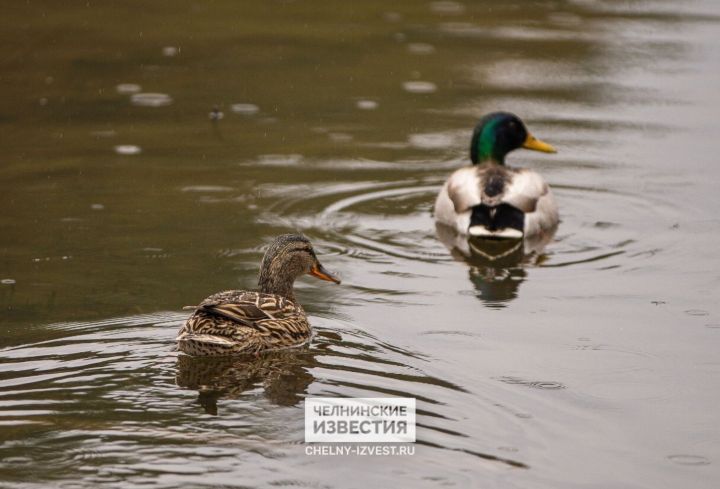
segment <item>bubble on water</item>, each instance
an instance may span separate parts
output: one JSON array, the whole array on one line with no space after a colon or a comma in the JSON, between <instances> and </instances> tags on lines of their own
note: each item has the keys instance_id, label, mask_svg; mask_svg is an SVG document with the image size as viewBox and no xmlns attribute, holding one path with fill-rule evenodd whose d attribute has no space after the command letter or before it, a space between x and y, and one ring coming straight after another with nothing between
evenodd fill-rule
<instances>
[{"instance_id":1,"label":"bubble on water","mask_svg":"<svg viewBox=\"0 0 720 489\"><path fill-rule=\"evenodd\" d=\"M102 204L98 203L93 203L95 204L91 204L90 208L93 210L104 210L105 208L106 207Z\"/></svg>"},{"instance_id":2,"label":"bubble on water","mask_svg":"<svg viewBox=\"0 0 720 489\"><path fill-rule=\"evenodd\" d=\"M358 109L365 110L372 110L377 109L378 105L377 101L371 100L359 100L356 102L356 106Z\"/></svg>"},{"instance_id":3,"label":"bubble on water","mask_svg":"<svg viewBox=\"0 0 720 489\"><path fill-rule=\"evenodd\" d=\"M441 0L439 1L434 1L430 3L430 8L432 12L443 14L453 15L457 15L465 12L466 7L461 3L455 1L447 0Z\"/></svg>"},{"instance_id":4,"label":"bubble on water","mask_svg":"<svg viewBox=\"0 0 720 489\"><path fill-rule=\"evenodd\" d=\"M252 115L258 113L260 109L257 105L249 103L237 103L230 106L232 111L232 112L243 115Z\"/></svg>"},{"instance_id":5,"label":"bubble on water","mask_svg":"<svg viewBox=\"0 0 720 489\"><path fill-rule=\"evenodd\" d=\"M666 457L672 462L680 465L695 466L699 466L708 465L711 463L710 460L703 456L680 454L672 455Z\"/></svg>"},{"instance_id":6,"label":"bubble on water","mask_svg":"<svg viewBox=\"0 0 720 489\"><path fill-rule=\"evenodd\" d=\"M163 56L169 57L173 57L179 54L180 50L178 47L172 46L167 46L162 48L162 52Z\"/></svg>"},{"instance_id":7,"label":"bubble on water","mask_svg":"<svg viewBox=\"0 0 720 489\"><path fill-rule=\"evenodd\" d=\"M424 94L436 92L437 87L434 83L425 81L407 81L402 84L405 91L412 93Z\"/></svg>"},{"instance_id":8,"label":"bubble on water","mask_svg":"<svg viewBox=\"0 0 720 489\"><path fill-rule=\"evenodd\" d=\"M139 146L133 145L118 145L113 148L117 154L124 155L135 155L139 154L143 151Z\"/></svg>"},{"instance_id":9,"label":"bubble on water","mask_svg":"<svg viewBox=\"0 0 720 489\"><path fill-rule=\"evenodd\" d=\"M131 102L133 105L147 107L160 107L167 106L173 103L173 99L169 95L161 93L137 93L131 96Z\"/></svg>"},{"instance_id":10,"label":"bubble on water","mask_svg":"<svg viewBox=\"0 0 720 489\"><path fill-rule=\"evenodd\" d=\"M0 280L0 284L5 285L12 285L16 284L16 280L8 278L6 279L4 279Z\"/></svg>"},{"instance_id":11,"label":"bubble on water","mask_svg":"<svg viewBox=\"0 0 720 489\"><path fill-rule=\"evenodd\" d=\"M434 46L430 44L424 43L409 43L407 46L408 51L413 54L423 55L430 54L434 53L436 50Z\"/></svg>"},{"instance_id":12,"label":"bubble on water","mask_svg":"<svg viewBox=\"0 0 720 489\"><path fill-rule=\"evenodd\" d=\"M141 91L141 87L139 84L131 83L123 83L116 86L116 92L123 94L128 94L137 93Z\"/></svg>"},{"instance_id":13,"label":"bubble on water","mask_svg":"<svg viewBox=\"0 0 720 489\"><path fill-rule=\"evenodd\" d=\"M693 316L705 316L709 315L709 312L704 310L698 309L688 309L690 310L683 311L687 314Z\"/></svg>"},{"instance_id":14,"label":"bubble on water","mask_svg":"<svg viewBox=\"0 0 720 489\"><path fill-rule=\"evenodd\" d=\"M210 120L213 121L218 121L223 119L225 114L216 107L208 114Z\"/></svg>"}]
</instances>

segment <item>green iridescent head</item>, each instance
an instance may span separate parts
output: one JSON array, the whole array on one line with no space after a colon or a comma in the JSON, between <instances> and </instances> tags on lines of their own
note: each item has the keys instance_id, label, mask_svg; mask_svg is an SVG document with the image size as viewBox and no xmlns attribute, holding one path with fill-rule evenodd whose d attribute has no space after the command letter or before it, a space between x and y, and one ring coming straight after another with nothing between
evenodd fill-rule
<instances>
[{"instance_id":1,"label":"green iridescent head","mask_svg":"<svg viewBox=\"0 0 720 489\"><path fill-rule=\"evenodd\" d=\"M473 131L470 150L471 160L473 164L491 161L500 164L504 164L505 156L510 152L521 147L533 150L550 153L557 152L552 146L537 139L529 133L524 124L516 115L504 112L493 112L482 117Z\"/></svg>"}]
</instances>

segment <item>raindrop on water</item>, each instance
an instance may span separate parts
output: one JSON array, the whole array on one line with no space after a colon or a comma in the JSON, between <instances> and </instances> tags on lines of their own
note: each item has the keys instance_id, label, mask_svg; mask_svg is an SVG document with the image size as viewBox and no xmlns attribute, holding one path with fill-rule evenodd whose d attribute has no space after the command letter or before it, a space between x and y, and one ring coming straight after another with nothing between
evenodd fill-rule
<instances>
[{"instance_id":1,"label":"raindrop on water","mask_svg":"<svg viewBox=\"0 0 720 489\"><path fill-rule=\"evenodd\" d=\"M231 106L231 111L235 113L245 115L251 115L255 114L260 111L257 105L249 103L237 103L232 105Z\"/></svg>"},{"instance_id":2,"label":"raindrop on water","mask_svg":"<svg viewBox=\"0 0 720 489\"><path fill-rule=\"evenodd\" d=\"M465 10L465 6L461 3L455 1L447 0L443 0L439 1L435 1L430 3L430 8L433 12L443 14L450 14L455 15L463 13Z\"/></svg>"},{"instance_id":3,"label":"raindrop on water","mask_svg":"<svg viewBox=\"0 0 720 489\"><path fill-rule=\"evenodd\" d=\"M126 155L134 155L139 154L143 151L139 146L133 145L118 145L113 148L117 154Z\"/></svg>"},{"instance_id":4,"label":"raindrop on water","mask_svg":"<svg viewBox=\"0 0 720 489\"><path fill-rule=\"evenodd\" d=\"M116 86L116 90L118 93L125 94L137 93L141 91L141 86L137 84L131 83L123 83Z\"/></svg>"},{"instance_id":5,"label":"raindrop on water","mask_svg":"<svg viewBox=\"0 0 720 489\"><path fill-rule=\"evenodd\" d=\"M411 93L416 93L420 94L431 93L435 92L437 90L437 86L433 82L419 81L405 81L403 85L404 90Z\"/></svg>"},{"instance_id":6,"label":"raindrop on water","mask_svg":"<svg viewBox=\"0 0 720 489\"><path fill-rule=\"evenodd\" d=\"M131 103L136 106L153 107L160 107L172 104L173 100L169 95L161 93L137 93L131 96Z\"/></svg>"},{"instance_id":7,"label":"raindrop on water","mask_svg":"<svg viewBox=\"0 0 720 489\"><path fill-rule=\"evenodd\" d=\"M356 106L358 109L365 110L373 110L377 108L379 104L375 101L371 100L359 100L356 102Z\"/></svg>"},{"instance_id":8,"label":"raindrop on water","mask_svg":"<svg viewBox=\"0 0 720 489\"><path fill-rule=\"evenodd\" d=\"M427 54L431 54L435 52L435 47L430 44L424 43L411 43L407 45L408 51L413 54L423 55Z\"/></svg>"},{"instance_id":9,"label":"raindrop on water","mask_svg":"<svg viewBox=\"0 0 720 489\"><path fill-rule=\"evenodd\" d=\"M167 57L173 57L179 54L179 48L174 46L167 46L162 48L162 54Z\"/></svg>"}]
</instances>

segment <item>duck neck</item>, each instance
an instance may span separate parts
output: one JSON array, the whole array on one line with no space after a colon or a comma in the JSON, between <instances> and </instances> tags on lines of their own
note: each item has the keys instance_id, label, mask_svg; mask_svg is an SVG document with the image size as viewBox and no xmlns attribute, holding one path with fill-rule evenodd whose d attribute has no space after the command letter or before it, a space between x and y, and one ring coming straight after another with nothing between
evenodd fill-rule
<instances>
[{"instance_id":1,"label":"duck neck","mask_svg":"<svg viewBox=\"0 0 720 489\"><path fill-rule=\"evenodd\" d=\"M271 265L270 267L263 267L260 272L258 282L260 292L262 293L279 295L295 302L294 289L294 284L295 278L282 273L282 270L278 270Z\"/></svg>"},{"instance_id":2,"label":"duck neck","mask_svg":"<svg viewBox=\"0 0 720 489\"><path fill-rule=\"evenodd\" d=\"M472 164L492 163L500 165L505 165L505 157L508 151L499 144L496 135L496 122L491 122L482 126L481 130L476 130L473 135L471 142L470 153Z\"/></svg>"}]
</instances>

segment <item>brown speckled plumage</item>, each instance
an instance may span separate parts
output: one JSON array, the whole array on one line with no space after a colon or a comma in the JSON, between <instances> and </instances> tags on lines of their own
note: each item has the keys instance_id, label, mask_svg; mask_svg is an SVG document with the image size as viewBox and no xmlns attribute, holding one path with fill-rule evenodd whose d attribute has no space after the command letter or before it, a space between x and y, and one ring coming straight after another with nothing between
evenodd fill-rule
<instances>
[{"instance_id":1,"label":"brown speckled plumage","mask_svg":"<svg viewBox=\"0 0 720 489\"><path fill-rule=\"evenodd\" d=\"M309 273L319 278L340 283L337 279L322 268L308 240L300 235L282 235L275 240L264 256L259 277L260 291L229 290L211 295L199 304L178 333L177 339L179 351L198 356L210 356L252 353L302 345L310 339L311 329L304 310L294 299L293 284L297 276Z\"/></svg>"}]
</instances>

